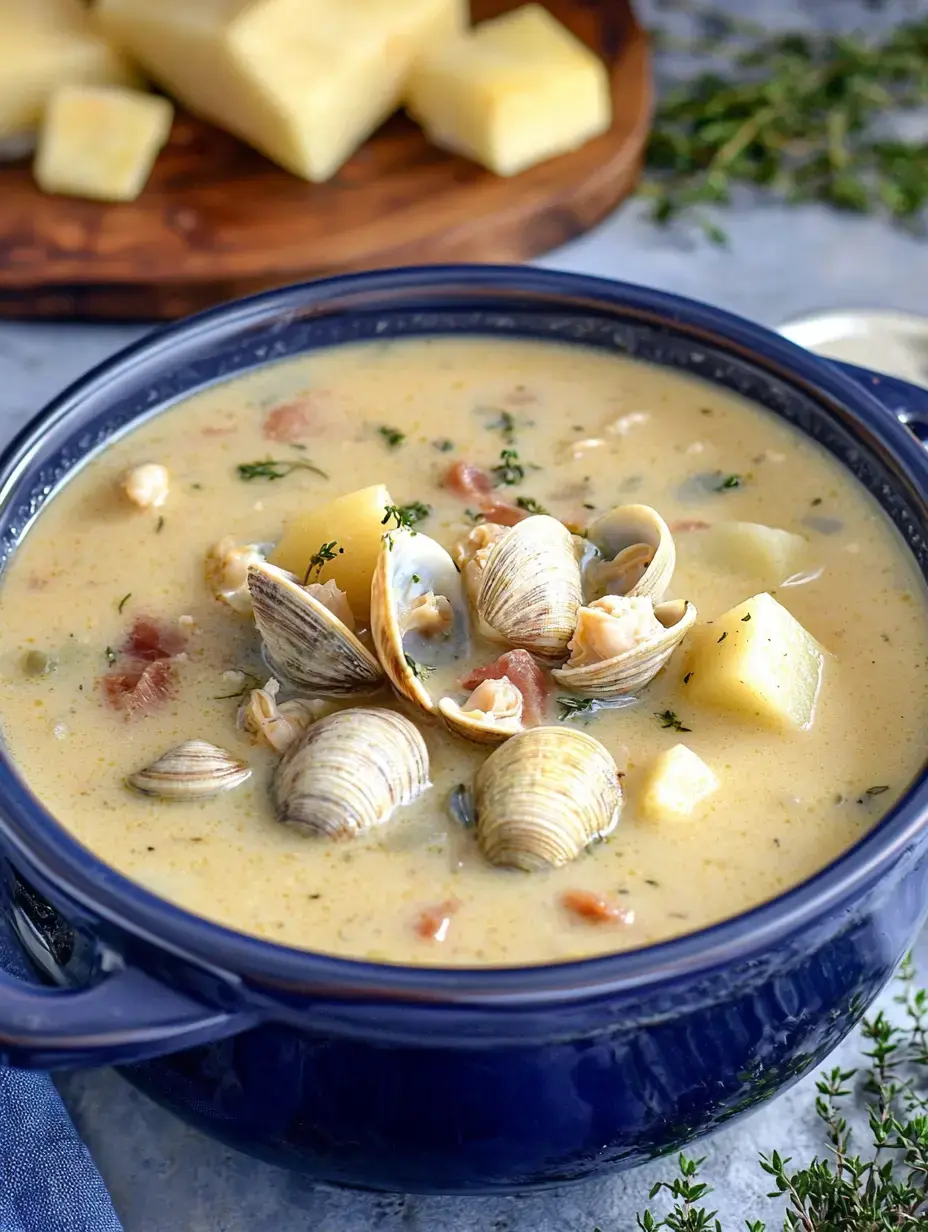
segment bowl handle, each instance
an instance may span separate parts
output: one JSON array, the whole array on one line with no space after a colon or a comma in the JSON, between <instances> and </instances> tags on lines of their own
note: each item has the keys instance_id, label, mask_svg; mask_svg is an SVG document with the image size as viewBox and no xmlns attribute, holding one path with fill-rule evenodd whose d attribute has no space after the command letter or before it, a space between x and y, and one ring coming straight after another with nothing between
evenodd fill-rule
<instances>
[{"instance_id":1,"label":"bowl handle","mask_svg":"<svg viewBox=\"0 0 928 1232\"><path fill-rule=\"evenodd\" d=\"M259 1017L251 1012L224 1012L204 1005L182 993L169 988L139 970L127 968L107 974L94 985L73 990L37 985L0 969L0 1063L29 1068L86 1067L130 1063L181 1050L247 1030Z\"/></svg>"},{"instance_id":2,"label":"bowl handle","mask_svg":"<svg viewBox=\"0 0 928 1232\"><path fill-rule=\"evenodd\" d=\"M913 433L924 445L928 446L928 390L898 378L844 362L830 361L839 369L863 386L903 423L910 427Z\"/></svg>"}]
</instances>

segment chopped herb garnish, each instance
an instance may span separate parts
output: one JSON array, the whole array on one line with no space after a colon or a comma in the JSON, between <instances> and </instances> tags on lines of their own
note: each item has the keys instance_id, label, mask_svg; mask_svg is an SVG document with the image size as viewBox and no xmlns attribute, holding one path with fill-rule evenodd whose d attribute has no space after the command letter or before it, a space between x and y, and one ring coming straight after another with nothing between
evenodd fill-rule
<instances>
[{"instance_id":1,"label":"chopped herb garnish","mask_svg":"<svg viewBox=\"0 0 928 1232\"><path fill-rule=\"evenodd\" d=\"M747 614L741 618L741 622L749 622L752 618L751 612Z\"/></svg>"},{"instance_id":2,"label":"chopped herb garnish","mask_svg":"<svg viewBox=\"0 0 928 1232\"><path fill-rule=\"evenodd\" d=\"M444 453L452 451L454 448L454 442L451 440L446 438L433 441L432 443L433 447L440 452Z\"/></svg>"},{"instance_id":3,"label":"chopped herb garnish","mask_svg":"<svg viewBox=\"0 0 928 1232\"><path fill-rule=\"evenodd\" d=\"M741 476L733 473L726 476L714 489L716 493L741 487L743 484L743 480Z\"/></svg>"},{"instance_id":4,"label":"chopped herb garnish","mask_svg":"<svg viewBox=\"0 0 928 1232\"><path fill-rule=\"evenodd\" d=\"M717 644L722 643L727 637L727 630L721 634L721 635L717 640Z\"/></svg>"},{"instance_id":5,"label":"chopped herb garnish","mask_svg":"<svg viewBox=\"0 0 928 1232\"><path fill-rule=\"evenodd\" d=\"M420 680L424 679L435 670L433 667L418 663L408 654L404 654L404 658L408 666L415 677Z\"/></svg>"},{"instance_id":6,"label":"chopped herb garnish","mask_svg":"<svg viewBox=\"0 0 928 1232\"><path fill-rule=\"evenodd\" d=\"M117 656L115 651L108 645L105 649L105 656L108 664L112 666L116 662Z\"/></svg>"},{"instance_id":7,"label":"chopped herb garnish","mask_svg":"<svg viewBox=\"0 0 928 1232\"><path fill-rule=\"evenodd\" d=\"M119 601L117 610L121 614L125 607L131 597L132 592L128 592L127 594L123 596L121 600Z\"/></svg>"},{"instance_id":8,"label":"chopped herb garnish","mask_svg":"<svg viewBox=\"0 0 928 1232\"><path fill-rule=\"evenodd\" d=\"M390 449L397 449L406 441L406 434L393 427L383 425L378 428L378 432Z\"/></svg>"},{"instance_id":9,"label":"chopped herb garnish","mask_svg":"<svg viewBox=\"0 0 928 1232\"><path fill-rule=\"evenodd\" d=\"M165 523L165 519L162 514L157 520L155 530L155 534L159 533L163 530Z\"/></svg>"},{"instance_id":10,"label":"chopped herb garnish","mask_svg":"<svg viewBox=\"0 0 928 1232\"><path fill-rule=\"evenodd\" d=\"M889 790L889 785L878 785L867 788L865 794L869 796L875 796L883 794Z\"/></svg>"},{"instance_id":11,"label":"chopped herb garnish","mask_svg":"<svg viewBox=\"0 0 928 1232\"><path fill-rule=\"evenodd\" d=\"M533 498L525 496L519 496L516 501L518 507L532 514L537 514L541 515L549 513L546 508Z\"/></svg>"},{"instance_id":12,"label":"chopped herb garnish","mask_svg":"<svg viewBox=\"0 0 928 1232\"><path fill-rule=\"evenodd\" d=\"M385 525L393 518L396 522L396 528L405 528L410 529L417 523L428 517L432 511L430 506L419 501L415 501L402 506L391 505L385 508L385 515L380 524Z\"/></svg>"},{"instance_id":13,"label":"chopped herb garnish","mask_svg":"<svg viewBox=\"0 0 928 1232\"><path fill-rule=\"evenodd\" d=\"M683 680L684 685L688 684L693 675L692 671L685 673Z\"/></svg>"},{"instance_id":14,"label":"chopped herb garnish","mask_svg":"<svg viewBox=\"0 0 928 1232\"><path fill-rule=\"evenodd\" d=\"M420 575L414 573L411 578L412 582L416 584L419 584L421 580Z\"/></svg>"},{"instance_id":15,"label":"chopped herb garnish","mask_svg":"<svg viewBox=\"0 0 928 1232\"><path fill-rule=\"evenodd\" d=\"M582 507L593 512L596 508L595 504L588 502L584 502Z\"/></svg>"},{"instance_id":16,"label":"chopped herb garnish","mask_svg":"<svg viewBox=\"0 0 928 1232\"><path fill-rule=\"evenodd\" d=\"M337 541L332 541L328 543L323 543L317 551L311 556L303 581L304 587L308 582L313 571L318 578L325 564L335 559L337 555L345 554L345 547L338 547Z\"/></svg>"},{"instance_id":17,"label":"chopped herb garnish","mask_svg":"<svg viewBox=\"0 0 928 1232\"><path fill-rule=\"evenodd\" d=\"M693 730L689 727L685 726L674 711L667 709L662 712L656 712L656 716L661 722L662 727L666 729L672 729L678 732L689 732Z\"/></svg>"},{"instance_id":18,"label":"chopped herb garnish","mask_svg":"<svg viewBox=\"0 0 928 1232\"><path fill-rule=\"evenodd\" d=\"M513 449L503 449L500 455L500 463L492 469L500 485L511 486L519 483L524 479L525 468L519 461L519 456L517 451Z\"/></svg>"},{"instance_id":19,"label":"chopped herb garnish","mask_svg":"<svg viewBox=\"0 0 928 1232\"><path fill-rule=\"evenodd\" d=\"M823 502L823 498L820 497L816 497L809 503L814 507L820 506Z\"/></svg>"},{"instance_id":20,"label":"chopped herb garnish","mask_svg":"<svg viewBox=\"0 0 928 1232\"><path fill-rule=\"evenodd\" d=\"M249 672L240 672L244 679L241 687L236 691L223 695L214 696L213 700L221 700L240 699L248 694L253 690L261 686L261 678Z\"/></svg>"},{"instance_id":21,"label":"chopped herb garnish","mask_svg":"<svg viewBox=\"0 0 928 1232\"><path fill-rule=\"evenodd\" d=\"M714 414L714 411L712 407L704 406L700 408L700 413L706 416L710 416Z\"/></svg>"},{"instance_id":22,"label":"chopped herb garnish","mask_svg":"<svg viewBox=\"0 0 928 1232\"><path fill-rule=\"evenodd\" d=\"M298 459L278 460L268 459L247 463L238 464L236 469L239 478L246 482L261 479L272 481L285 478L295 471L300 470L306 470L326 479L330 478L327 473L306 459Z\"/></svg>"},{"instance_id":23,"label":"chopped herb garnish","mask_svg":"<svg viewBox=\"0 0 928 1232\"><path fill-rule=\"evenodd\" d=\"M199 482L195 482L190 485L192 490L199 491L203 489L203 484Z\"/></svg>"},{"instance_id":24,"label":"chopped herb garnish","mask_svg":"<svg viewBox=\"0 0 928 1232\"><path fill-rule=\"evenodd\" d=\"M488 427L493 430L500 430L505 441L509 444L513 443L515 432L515 421L513 415L506 410L502 410L497 417L488 424Z\"/></svg>"},{"instance_id":25,"label":"chopped herb garnish","mask_svg":"<svg viewBox=\"0 0 928 1232\"><path fill-rule=\"evenodd\" d=\"M464 516L470 521L474 523L478 523L486 520L486 516L483 512L469 508L464 510Z\"/></svg>"},{"instance_id":26,"label":"chopped herb garnish","mask_svg":"<svg viewBox=\"0 0 928 1232\"><path fill-rule=\"evenodd\" d=\"M622 709L636 704L638 699L632 695L620 696L609 700L601 699L586 699L562 695L557 698L557 703L559 710L559 720L563 722L579 715L592 716L601 709Z\"/></svg>"}]
</instances>

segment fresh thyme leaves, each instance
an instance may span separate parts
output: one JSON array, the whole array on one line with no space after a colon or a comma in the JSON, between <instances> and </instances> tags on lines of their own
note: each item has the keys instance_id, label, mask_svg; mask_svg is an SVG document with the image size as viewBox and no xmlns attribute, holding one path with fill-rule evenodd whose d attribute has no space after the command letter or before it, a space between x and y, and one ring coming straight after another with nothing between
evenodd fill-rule
<instances>
[{"instance_id":1,"label":"fresh thyme leaves","mask_svg":"<svg viewBox=\"0 0 928 1232\"><path fill-rule=\"evenodd\" d=\"M430 515L431 507L423 502L415 501L402 506L393 505L385 507L385 515L380 524L387 525L391 518L396 520L396 528L405 528L410 529Z\"/></svg>"},{"instance_id":2,"label":"fresh thyme leaves","mask_svg":"<svg viewBox=\"0 0 928 1232\"><path fill-rule=\"evenodd\" d=\"M109 645L105 649L105 656L108 664L111 666L116 662L117 658L116 652Z\"/></svg>"},{"instance_id":3,"label":"fresh thyme leaves","mask_svg":"<svg viewBox=\"0 0 928 1232\"><path fill-rule=\"evenodd\" d=\"M726 476L715 486L714 491L720 492L741 487L744 481L740 475L732 473Z\"/></svg>"},{"instance_id":4,"label":"fresh thyme leaves","mask_svg":"<svg viewBox=\"0 0 928 1232\"><path fill-rule=\"evenodd\" d=\"M632 695L626 695L607 700L601 699L586 699L564 695L557 697L558 715L559 721L567 721L578 716L586 716L591 717L601 709L622 709L636 704L638 699Z\"/></svg>"},{"instance_id":5,"label":"fresh thyme leaves","mask_svg":"<svg viewBox=\"0 0 928 1232\"><path fill-rule=\"evenodd\" d=\"M392 450L400 447L406 441L406 434L395 428L387 425L378 426L378 432L385 442L388 448Z\"/></svg>"},{"instance_id":6,"label":"fresh thyme leaves","mask_svg":"<svg viewBox=\"0 0 928 1232\"><path fill-rule=\"evenodd\" d=\"M239 699L245 697L255 689L261 687L261 678L249 672L242 671L240 674L244 677L241 687L237 690L223 695L214 696L213 700L224 700Z\"/></svg>"},{"instance_id":7,"label":"fresh thyme leaves","mask_svg":"<svg viewBox=\"0 0 928 1232\"><path fill-rule=\"evenodd\" d=\"M303 580L303 586L308 584L310 576L314 573L318 578L325 564L335 559L337 555L345 554L345 547L339 547L336 540L327 543L323 543L320 547L310 558Z\"/></svg>"},{"instance_id":8,"label":"fresh thyme leaves","mask_svg":"<svg viewBox=\"0 0 928 1232\"><path fill-rule=\"evenodd\" d=\"M261 479L271 481L282 479L299 470L307 470L325 479L329 478L327 473L308 460L303 458L279 460L269 458L252 462L238 464L236 470L239 478L247 482Z\"/></svg>"},{"instance_id":9,"label":"fresh thyme leaves","mask_svg":"<svg viewBox=\"0 0 928 1232\"><path fill-rule=\"evenodd\" d=\"M488 423L488 429L497 430L501 432L504 440L507 444L512 444L515 436L515 420L513 415L509 411L503 410L498 413L495 419Z\"/></svg>"},{"instance_id":10,"label":"fresh thyme leaves","mask_svg":"<svg viewBox=\"0 0 928 1232\"><path fill-rule=\"evenodd\" d=\"M693 674L691 670L684 675L683 680L683 684L687 685L692 677Z\"/></svg>"},{"instance_id":11,"label":"fresh thyme leaves","mask_svg":"<svg viewBox=\"0 0 928 1232\"><path fill-rule=\"evenodd\" d=\"M482 511L466 508L464 511L464 515L467 519L475 524L486 520L486 516Z\"/></svg>"},{"instance_id":12,"label":"fresh thyme leaves","mask_svg":"<svg viewBox=\"0 0 928 1232\"><path fill-rule=\"evenodd\" d=\"M717 644L721 643L728 637L727 631L724 631L721 635L717 640Z\"/></svg>"},{"instance_id":13,"label":"fresh thyme leaves","mask_svg":"<svg viewBox=\"0 0 928 1232\"><path fill-rule=\"evenodd\" d=\"M434 668L417 662L408 654L404 654L404 658L408 666L415 677L420 680L424 679L434 671Z\"/></svg>"},{"instance_id":14,"label":"fresh thyme leaves","mask_svg":"<svg viewBox=\"0 0 928 1232\"><path fill-rule=\"evenodd\" d=\"M883 794L889 790L889 785L876 785L866 789L866 794L869 796L875 796Z\"/></svg>"},{"instance_id":15,"label":"fresh thyme leaves","mask_svg":"<svg viewBox=\"0 0 928 1232\"><path fill-rule=\"evenodd\" d=\"M547 514L548 510L535 499L527 496L519 496L516 501L517 506L531 514Z\"/></svg>"},{"instance_id":16,"label":"fresh thyme leaves","mask_svg":"<svg viewBox=\"0 0 928 1232\"><path fill-rule=\"evenodd\" d=\"M118 603L117 609L120 614L122 613L126 605L131 597L132 592L126 593Z\"/></svg>"},{"instance_id":17,"label":"fresh thyme leaves","mask_svg":"<svg viewBox=\"0 0 928 1232\"><path fill-rule=\"evenodd\" d=\"M752 618L752 613L748 613L740 619L742 623L749 622Z\"/></svg>"},{"instance_id":18,"label":"fresh thyme leaves","mask_svg":"<svg viewBox=\"0 0 928 1232\"><path fill-rule=\"evenodd\" d=\"M440 452L444 453L452 451L454 448L454 442L446 437L442 439L434 440L432 443L433 448Z\"/></svg>"},{"instance_id":19,"label":"fresh thyme leaves","mask_svg":"<svg viewBox=\"0 0 928 1232\"><path fill-rule=\"evenodd\" d=\"M156 534L160 533L163 529L165 524L165 519L163 515L158 517L155 528L155 532Z\"/></svg>"},{"instance_id":20,"label":"fresh thyme leaves","mask_svg":"<svg viewBox=\"0 0 928 1232\"><path fill-rule=\"evenodd\" d=\"M500 463L491 470L497 478L497 482L501 485L511 486L519 483L524 479L525 468L519 461L519 456L516 450L508 448L502 450L500 456Z\"/></svg>"},{"instance_id":21,"label":"fresh thyme leaves","mask_svg":"<svg viewBox=\"0 0 928 1232\"><path fill-rule=\"evenodd\" d=\"M884 210L895 219L914 225L928 203L928 142L888 137L877 127L889 110L919 106L928 93L928 16L896 27L879 43L854 35L837 36L831 31L766 33L755 26L718 29L712 40L712 53L734 67L732 78L706 71L665 94L657 109L646 156L650 174L639 191L650 203L650 217L660 225L690 213L712 241L724 244L726 234L701 212L704 207L730 204L735 185L746 184L769 190L788 203L823 202L838 209L866 213Z\"/></svg>"},{"instance_id":22,"label":"fresh thyme leaves","mask_svg":"<svg viewBox=\"0 0 928 1232\"><path fill-rule=\"evenodd\" d=\"M663 729L671 729L677 732L689 732L693 730L689 727L685 726L677 715L673 710L667 709L662 712L655 712L657 717L661 722Z\"/></svg>"}]
</instances>

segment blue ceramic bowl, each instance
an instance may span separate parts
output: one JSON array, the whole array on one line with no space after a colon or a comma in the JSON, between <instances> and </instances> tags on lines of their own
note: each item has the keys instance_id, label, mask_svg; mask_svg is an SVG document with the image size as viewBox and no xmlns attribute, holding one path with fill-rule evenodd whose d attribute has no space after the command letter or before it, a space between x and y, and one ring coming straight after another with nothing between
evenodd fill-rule
<instances>
[{"instance_id":1,"label":"blue ceramic bowl","mask_svg":"<svg viewBox=\"0 0 928 1232\"><path fill-rule=\"evenodd\" d=\"M183 912L102 865L44 811L0 752L0 842L19 936L54 988L0 977L0 1059L33 1066L120 1064L129 1079L178 1114L228 1143L334 1183L401 1191L490 1192L554 1185L639 1162L692 1140L770 1098L823 1058L859 1019L913 939L928 903L928 782L923 776L875 830L821 874L774 901L706 930L637 952L542 968L449 971L373 965L301 952L240 935ZM753 399L823 444L872 492L899 528L923 573L928 572L928 460L917 437L928 435L928 394L816 358L766 330L705 305L634 286L519 268L449 267L384 272L332 280L263 295L161 331L89 374L41 414L0 463L0 550L6 559L44 502L88 455L125 427L208 384L283 357L363 339L451 333L552 339L627 354L695 375Z\"/></svg>"}]
</instances>

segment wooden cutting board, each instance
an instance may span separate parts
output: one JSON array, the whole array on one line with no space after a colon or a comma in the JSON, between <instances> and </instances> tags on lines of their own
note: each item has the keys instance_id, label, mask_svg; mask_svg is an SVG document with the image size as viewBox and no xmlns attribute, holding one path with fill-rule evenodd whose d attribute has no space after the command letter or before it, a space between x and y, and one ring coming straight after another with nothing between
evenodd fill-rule
<instances>
[{"instance_id":1,"label":"wooden cutting board","mask_svg":"<svg viewBox=\"0 0 928 1232\"><path fill-rule=\"evenodd\" d=\"M376 133L328 184L312 185L292 176L225 133L186 114L180 114L146 190L135 203L110 205L40 194L27 163L0 166L0 316L25 318L172 319L241 295L300 280L366 268L448 261L507 262L528 259L585 232L611 210L635 185L649 128L652 95L647 41L632 12L631 0L549 0L548 8L607 62L613 83L614 123L610 131L573 153L551 160L512 178L500 178L462 158L434 149L407 117L398 114ZM473 0L473 16L477 21L515 7L503 0Z\"/></svg>"}]
</instances>

